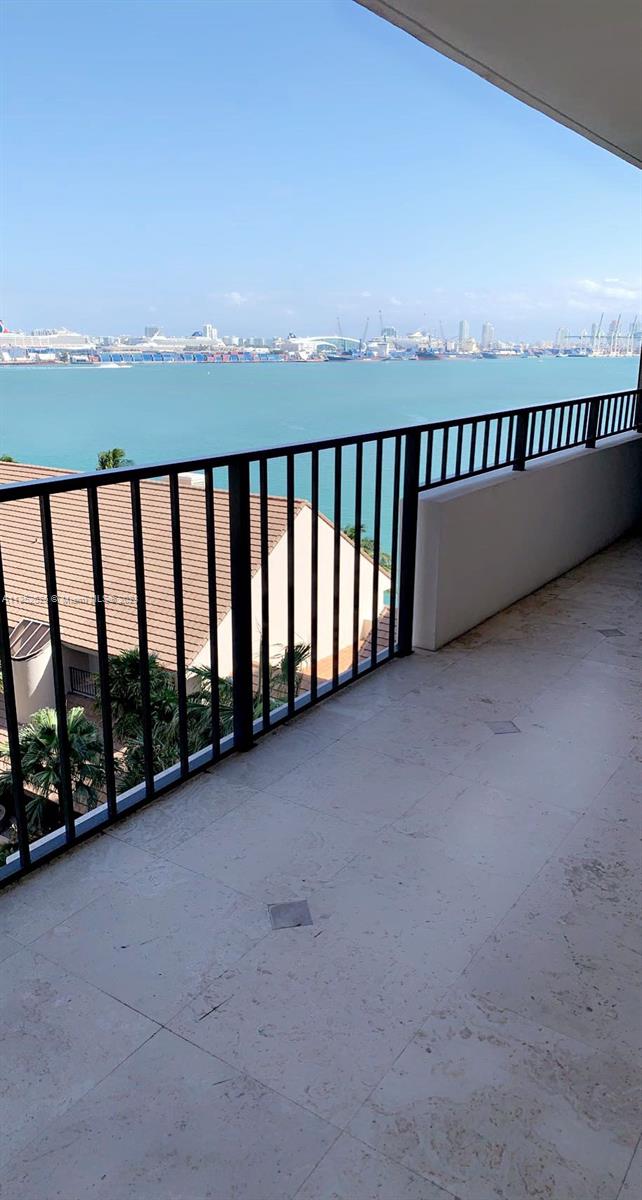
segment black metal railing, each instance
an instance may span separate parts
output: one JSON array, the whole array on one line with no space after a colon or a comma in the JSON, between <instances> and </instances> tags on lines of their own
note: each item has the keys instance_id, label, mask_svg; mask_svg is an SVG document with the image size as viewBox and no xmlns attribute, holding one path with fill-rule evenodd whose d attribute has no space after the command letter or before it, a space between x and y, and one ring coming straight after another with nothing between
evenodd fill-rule
<instances>
[{"instance_id":1,"label":"black metal railing","mask_svg":"<svg viewBox=\"0 0 642 1200\"><path fill-rule=\"evenodd\" d=\"M97 678L96 673L83 669L72 666L69 667L70 680L70 692L74 695L80 696L91 699L95 699L97 694L97 689L96 684Z\"/></svg>"},{"instance_id":2,"label":"black metal railing","mask_svg":"<svg viewBox=\"0 0 642 1200\"><path fill-rule=\"evenodd\" d=\"M507 467L522 471L528 461L581 446L594 447L600 439L640 428L640 391L631 391L567 401L458 419L428 427L422 434L423 464L420 491Z\"/></svg>"},{"instance_id":3,"label":"black metal railing","mask_svg":"<svg viewBox=\"0 0 642 1200\"><path fill-rule=\"evenodd\" d=\"M235 750L247 750L262 733L412 648L418 494L422 491L501 469L524 470L529 461L642 428L642 391L630 391L378 432L150 466L29 480L0 487L0 649L10 770L2 775L3 803L12 810L13 845L0 861L0 883L14 877ZM55 785L33 809L34 782L25 769L27 728L20 726L9 638L12 626L26 614L46 620L50 628L52 695L57 727ZM95 697L100 740L89 787L69 736L63 646L83 644L98 657L98 677L71 667L72 690ZM23 546L38 546L28 582L39 611L24 614ZM122 693L122 672L136 650L133 673ZM78 595L83 579L92 595Z\"/></svg>"}]
</instances>

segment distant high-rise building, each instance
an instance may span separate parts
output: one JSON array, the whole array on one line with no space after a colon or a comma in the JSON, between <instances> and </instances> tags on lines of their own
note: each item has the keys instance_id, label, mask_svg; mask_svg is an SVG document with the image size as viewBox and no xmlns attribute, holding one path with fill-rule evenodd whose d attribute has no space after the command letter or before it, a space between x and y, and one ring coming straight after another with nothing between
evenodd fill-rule
<instances>
[{"instance_id":1,"label":"distant high-rise building","mask_svg":"<svg viewBox=\"0 0 642 1200\"><path fill-rule=\"evenodd\" d=\"M469 325L468 321L462 319L459 324L459 347L462 348L468 341L470 336Z\"/></svg>"},{"instance_id":2,"label":"distant high-rise building","mask_svg":"<svg viewBox=\"0 0 642 1200\"><path fill-rule=\"evenodd\" d=\"M563 350L567 348L568 335L568 331L565 327L561 327L557 330L555 344L558 348Z\"/></svg>"},{"instance_id":3,"label":"distant high-rise building","mask_svg":"<svg viewBox=\"0 0 642 1200\"><path fill-rule=\"evenodd\" d=\"M212 325L208 323L204 323L202 329L203 327L203 337L209 340L216 340L218 336L217 329Z\"/></svg>"},{"instance_id":4,"label":"distant high-rise building","mask_svg":"<svg viewBox=\"0 0 642 1200\"><path fill-rule=\"evenodd\" d=\"M481 345L482 349L488 349L495 343L495 333L493 325L486 321L482 326L481 339Z\"/></svg>"},{"instance_id":5,"label":"distant high-rise building","mask_svg":"<svg viewBox=\"0 0 642 1200\"><path fill-rule=\"evenodd\" d=\"M145 326L144 330L144 334L146 338L153 338L157 336L160 332L160 327L154 325L152 326Z\"/></svg>"},{"instance_id":6,"label":"distant high-rise building","mask_svg":"<svg viewBox=\"0 0 642 1200\"><path fill-rule=\"evenodd\" d=\"M386 338L390 338L394 339L398 336L397 329L391 326L387 326L382 328L381 335Z\"/></svg>"}]
</instances>

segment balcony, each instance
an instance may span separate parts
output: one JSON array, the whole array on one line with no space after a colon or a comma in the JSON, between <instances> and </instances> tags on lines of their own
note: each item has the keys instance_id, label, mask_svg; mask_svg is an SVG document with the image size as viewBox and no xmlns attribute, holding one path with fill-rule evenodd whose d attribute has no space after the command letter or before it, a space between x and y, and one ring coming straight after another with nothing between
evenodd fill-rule
<instances>
[{"instance_id":1,"label":"balcony","mask_svg":"<svg viewBox=\"0 0 642 1200\"><path fill-rule=\"evenodd\" d=\"M0 1141L3 1183L16 1199L146 1196L255 1200L486 1199L622 1200L637 1193L639 1118L635 1106L640 960L636 929L642 772L642 543L633 528L640 514L640 393L636 391L306 446L275 449L186 465L8 482L0 492L2 656L7 747L16 841L5 848L0 904L5 1094ZM22 712L51 686L59 758L44 791L26 758ZM142 703L140 737L121 727L111 652L138 640L135 694ZM100 751L91 779L79 769L68 689L98 675L98 694L80 715ZM192 675L203 664L221 684L207 695L205 740L194 747ZM159 760L158 680L175 731L170 764ZM122 572L131 574L133 604L107 604L123 593ZM267 482L281 462L285 497L273 496ZM39 793L49 828L29 823ZM27 588L36 610L30 620L19 610ZM271 652L282 636L287 650L279 667ZM63 604L93 587L90 604Z\"/></svg>"},{"instance_id":2,"label":"balcony","mask_svg":"<svg viewBox=\"0 0 642 1200\"><path fill-rule=\"evenodd\" d=\"M623 392L330 440L202 459L83 475L5 462L0 464L0 651L5 699L0 787L3 800L0 887L230 753L250 750L256 738L415 647L435 650L614 540L639 518L642 391ZM69 695L90 688L95 694L69 706Z\"/></svg>"},{"instance_id":3,"label":"balcony","mask_svg":"<svg viewBox=\"0 0 642 1200\"><path fill-rule=\"evenodd\" d=\"M442 649L395 660L267 737L249 754L229 758L3 893L0 908L5 1036L3 1043L4 1101L0 1141L3 1186L17 1200L131 1196L344 1200L479 1200L483 1197L624 1200L639 1194L641 1165L635 1081L639 1048L637 907L641 765L642 542L627 537ZM283 929L272 906L304 901L310 913L286 910Z\"/></svg>"}]
</instances>

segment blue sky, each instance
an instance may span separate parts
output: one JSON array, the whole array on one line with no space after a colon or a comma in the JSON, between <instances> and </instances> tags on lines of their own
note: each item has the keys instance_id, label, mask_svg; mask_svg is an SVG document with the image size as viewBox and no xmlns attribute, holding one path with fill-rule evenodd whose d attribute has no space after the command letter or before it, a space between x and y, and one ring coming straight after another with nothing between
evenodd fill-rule
<instances>
[{"instance_id":1,"label":"blue sky","mask_svg":"<svg viewBox=\"0 0 642 1200\"><path fill-rule=\"evenodd\" d=\"M345 332L360 335L366 316L377 330L379 313L401 330L443 325L450 334L464 316L475 333L485 318L505 337L550 337L561 323L576 331L605 313L630 321L640 308L640 175L634 168L528 108L347 0L83 0L5 0L1 35L3 62L2 294L0 316L12 329L61 325L89 332L138 332L147 323L187 334L209 321L228 334L334 331L339 315Z\"/></svg>"}]
</instances>

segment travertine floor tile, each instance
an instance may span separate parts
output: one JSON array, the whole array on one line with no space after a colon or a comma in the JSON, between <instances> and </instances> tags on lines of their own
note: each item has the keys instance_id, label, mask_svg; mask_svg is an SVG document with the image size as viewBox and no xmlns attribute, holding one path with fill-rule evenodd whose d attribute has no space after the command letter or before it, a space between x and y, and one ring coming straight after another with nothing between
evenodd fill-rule
<instances>
[{"instance_id":1,"label":"travertine floor tile","mask_svg":"<svg viewBox=\"0 0 642 1200\"><path fill-rule=\"evenodd\" d=\"M82 908L102 893L117 892L123 882L153 863L153 859L141 849L132 847L105 834L86 844L79 847L0 893L0 932L7 933L24 943L32 941L54 925Z\"/></svg>"},{"instance_id":2,"label":"travertine floor tile","mask_svg":"<svg viewBox=\"0 0 642 1200\"><path fill-rule=\"evenodd\" d=\"M511 1014L484 1007L465 996L449 995L444 1006L438 1007L351 1122L350 1131L376 1149L467 1200L527 1200L545 1196L573 1200L615 1200L638 1135L637 1088L639 1081L627 1057L612 1053L599 1056L584 1043L560 1036Z\"/></svg>"},{"instance_id":3,"label":"travertine floor tile","mask_svg":"<svg viewBox=\"0 0 642 1200\"><path fill-rule=\"evenodd\" d=\"M216 879L267 904L295 897L332 878L355 855L367 836L363 831L336 816L315 811L278 797L262 794L251 800L214 825L182 844L176 851L168 850L168 857L182 865Z\"/></svg>"},{"instance_id":4,"label":"travertine floor tile","mask_svg":"<svg viewBox=\"0 0 642 1200\"><path fill-rule=\"evenodd\" d=\"M449 1200L449 1194L346 1134L342 1134L297 1194L296 1200Z\"/></svg>"},{"instance_id":5,"label":"travertine floor tile","mask_svg":"<svg viewBox=\"0 0 642 1200\"><path fill-rule=\"evenodd\" d=\"M4 962L0 976L0 1018L4 1032L0 1068L0 1163L33 1139L37 1141L51 1120L74 1104L157 1030L154 1023L26 947Z\"/></svg>"},{"instance_id":6,"label":"travertine floor tile","mask_svg":"<svg viewBox=\"0 0 642 1200\"><path fill-rule=\"evenodd\" d=\"M443 970L417 969L395 961L384 949L351 941L316 924L302 928L278 930L246 956L236 969L226 972L171 1020L171 1029L337 1125L344 1126L419 1027L424 1016L447 987Z\"/></svg>"},{"instance_id":7,"label":"travertine floor tile","mask_svg":"<svg viewBox=\"0 0 642 1200\"><path fill-rule=\"evenodd\" d=\"M268 916L262 906L217 882L173 864L154 860L151 867L122 886L93 902L40 938L36 946L43 954L155 1020L163 1022L269 932Z\"/></svg>"},{"instance_id":8,"label":"travertine floor tile","mask_svg":"<svg viewBox=\"0 0 642 1200\"><path fill-rule=\"evenodd\" d=\"M14 1200L142 1200L269 1200L290 1200L336 1137L338 1131L307 1111L235 1071L217 1059L163 1029L49 1128L37 1130L29 1147L5 1166L2 1185Z\"/></svg>"}]
</instances>

